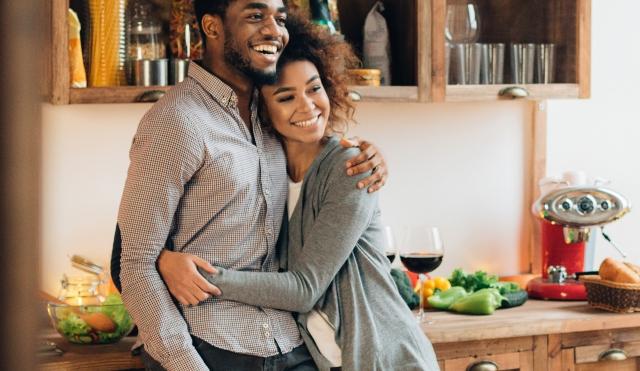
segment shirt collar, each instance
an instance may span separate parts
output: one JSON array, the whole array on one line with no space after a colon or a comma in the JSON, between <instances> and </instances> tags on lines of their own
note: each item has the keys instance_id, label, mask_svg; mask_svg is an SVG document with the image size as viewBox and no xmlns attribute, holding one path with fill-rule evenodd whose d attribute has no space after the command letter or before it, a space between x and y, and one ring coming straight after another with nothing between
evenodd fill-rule
<instances>
[{"instance_id":1,"label":"shirt collar","mask_svg":"<svg viewBox=\"0 0 640 371\"><path fill-rule=\"evenodd\" d=\"M208 71L198 64L194 62L191 62L188 69L188 76L192 78L217 101L222 105L228 107L236 107L238 103L238 98L232 88L216 76Z\"/></svg>"}]
</instances>

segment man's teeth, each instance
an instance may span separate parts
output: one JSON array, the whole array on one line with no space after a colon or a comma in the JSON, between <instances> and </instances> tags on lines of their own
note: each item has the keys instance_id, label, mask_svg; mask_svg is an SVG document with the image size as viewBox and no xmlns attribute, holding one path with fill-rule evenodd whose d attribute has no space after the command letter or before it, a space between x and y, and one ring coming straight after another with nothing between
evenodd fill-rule
<instances>
[{"instance_id":1,"label":"man's teeth","mask_svg":"<svg viewBox=\"0 0 640 371\"><path fill-rule=\"evenodd\" d=\"M257 45L253 47L254 50L262 53L271 54L275 54L277 51L277 47L273 45Z\"/></svg>"},{"instance_id":2,"label":"man's teeth","mask_svg":"<svg viewBox=\"0 0 640 371\"><path fill-rule=\"evenodd\" d=\"M316 123L317 119L317 117L316 117L309 120L294 122L293 125L299 127L308 127Z\"/></svg>"}]
</instances>

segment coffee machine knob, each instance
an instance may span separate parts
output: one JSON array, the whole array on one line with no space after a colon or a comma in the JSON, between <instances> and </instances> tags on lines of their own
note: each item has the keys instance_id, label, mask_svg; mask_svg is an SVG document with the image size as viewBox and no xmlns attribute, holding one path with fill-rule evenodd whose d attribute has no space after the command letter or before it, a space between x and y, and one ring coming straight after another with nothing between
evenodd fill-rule
<instances>
[{"instance_id":1,"label":"coffee machine knob","mask_svg":"<svg viewBox=\"0 0 640 371\"><path fill-rule=\"evenodd\" d=\"M606 211L610 209L611 207L611 202L607 200L603 200L602 202L601 200L600 206L601 210Z\"/></svg>"},{"instance_id":2,"label":"coffee machine knob","mask_svg":"<svg viewBox=\"0 0 640 371\"><path fill-rule=\"evenodd\" d=\"M583 215L586 214L590 214L594 212L595 208L596 201L595 200L591 195L587 195L582 197L578 200L577 207L579 213Z\"/></svg>"},{"instance_id":3,"label":"coffee machine knob","mask_svg":"<svg viewBox=\"0 0 640 371\"><path fill-rule=\"evenodd\" d=\"M572 209L573 203L571 199L566 199L562 201L560 205L563 211L569 211Z\"/></svg>"}]
</instances>

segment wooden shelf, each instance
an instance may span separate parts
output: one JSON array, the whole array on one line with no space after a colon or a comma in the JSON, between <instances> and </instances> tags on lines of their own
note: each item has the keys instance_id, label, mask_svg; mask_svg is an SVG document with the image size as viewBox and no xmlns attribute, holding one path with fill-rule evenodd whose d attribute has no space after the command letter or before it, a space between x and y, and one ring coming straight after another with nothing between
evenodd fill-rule
<instances>
[{"instance_id":1,"label":"wooden shelf","mask_svg":"<svg viewBox=\"0 0 640 371\"><path fill-rule=\"evenodd\" d=\"M96 103L137 103L142 95L147 92L156 91L166 92L170 87L166 86L138 87L140 86L122 86L118 87L83 88L74 88L70 89L69 102L71 104Z\"/></svg>"},{"instance_id":2,"label":"wooden shelf","mask_svg":"<svg viewBox=\"0 0 640 371\"><path fill-rule=\"evenodd\" d=\"M358 93L362 97L361 101L366 102L418 102L418 90L417 86L384 86L380 87L362 86L349 86L349 91Z\"/></svg>"},{"instance_id":3,"label":"wooden shelf","mask_svg":"<svg viewBox=\"0 0 640 371\"><path fill-rule=\"evenodd\" d=\"M367 102L443 102L504 100L496 92L509 85L473 85L459 86L447 85L445 58L445 34L447 0L383 0L391 45L391 72L393 85L378 88L366 87L351 87ZM526 85L531 100L588 98L590 94L591 24L591 0L532 0L524 2L514 2L510 0L477 0L481 19L480 42L525 42L542 43L551 42L557 45L556 59L557 63L556 76L558 83L546 85ZM75 89L69 88L67 11L70 0L52 0L48 10L51 14L49 79L43 82L49 101L55 104L106 103L131 103L148 90L166 91L169 87L120 87ZM338 4L341 16L342 33L360 55L362 50L362 29L366 16L376 0L340 0ZM505 81L509 81L508 55L505 55ZM157 0L158 4L168 7L168 0Z\"/></svg>"},{"instance_id":4,"label":"wooden shelf","mask_svg":"<svg viewBox=\"0 0 640 371\"><path fill-rule=\"evenodd\" d=\"M70 89L69 100L69 104L91 104L114 103L140 103L140 97L145 93L155 91L167 92L172 86L155 86L149 87L127 86L121 86L119 87L85 88L76 88ZM365 102L418 102L418 88L415 86L388 86L380 87L358 86L349 86L350 91L357 93L361 97L360 101Z\"/></svg>"},{"instance_id":5,"label":"wooden shelf","mask_svg":"<svg viewBox=\"0 0 640 371\"><path fill-rule=\"evenodd\" d=\"M561 99L575 99L579 97L580 90L578 84L526 84L522 85L506 84L498 85L447 85L445 101L450 102L470 101L511 100L514 98L499 96L499 92L505 88L515 86L521 87L528 91L530 95L525 99L538 100L542 100L551 97Z\"/></svg>"}]
</instances>

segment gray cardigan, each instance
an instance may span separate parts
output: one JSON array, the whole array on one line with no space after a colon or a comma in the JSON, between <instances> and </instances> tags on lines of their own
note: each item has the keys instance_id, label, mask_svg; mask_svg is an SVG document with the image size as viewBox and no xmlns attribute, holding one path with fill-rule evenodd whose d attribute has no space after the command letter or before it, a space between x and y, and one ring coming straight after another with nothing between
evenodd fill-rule
<instances>
[{"instance_id":1,"label":"gray cardigan","mask_svg":"<svg viewBox=\"0 0 640 371\"><path fill-rule=\"evenodd\" d=\"M258 306L275 308L299 313L298 320L306 344L320 369L329 370L328 362L320 353L306 330L306 313L315 307L325 313L336 331L336 340L342 351L342 370L437 370L438 366L432 346L419 327L413 315L398 293L390 274L390 265L381 248L382 231L376 193L372 194L356 189L356 182L367 175L350 177L345 174L344 162L358 153L356 149L341 149L338 139L331 138L306 173L298 202L289 223L287 255L282 259L288 261L288 271L279 273L239 271L220 269L219 273L207 278L222 290L222 299L237 301Z\"/></svg>"}]
</instances>

